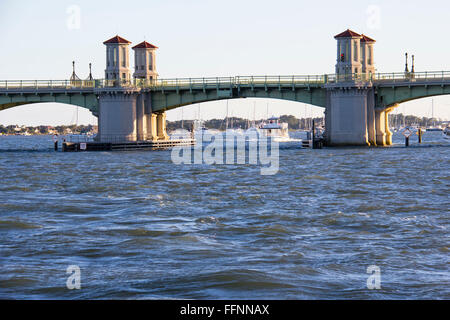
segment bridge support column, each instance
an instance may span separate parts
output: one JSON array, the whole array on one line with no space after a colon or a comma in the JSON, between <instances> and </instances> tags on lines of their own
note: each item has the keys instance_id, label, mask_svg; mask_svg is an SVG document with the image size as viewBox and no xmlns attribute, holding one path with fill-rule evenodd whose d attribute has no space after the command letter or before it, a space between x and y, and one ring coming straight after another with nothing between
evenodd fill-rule
<instances>
[{"instance_id":1,"label":"bridge support column","mask_svg":"<svg viewBox=\"0 0 450 320\"><path fill-rule=\"evenodd\" d=\"M377 146L385 146L387 145L386 136L386 126L387 122L386 118L386 114L385 110L377 110L376 113L375 121L376 127L376 140Z\"/></svg>"},{"instance_id":2,"label":"bridge support column","mask_svg":"<svg viewBox=\"0 0 450 320\"><path fill-rule=\"evenodd\" d=\"M152 113L146 115L147 125L147 140L152 141L156 141L157 139L157 114Z\"/></svg>"},{"instance_id":3,"label":"bridge support column","mask_svg":"<svg viewBox=\"0 0 450 320\"><path fill-rule=\"evenodd\" d=\"M167 135L166 128L166 113L164 112L162 113L158 113L157 116L157 136L158 140L163 141L169 140L169 136Z\"/></svg>"},{"instance_id":4,"label":"bridge support column","mask_svg":"<svg viewBox=\"0 0 450 320\"><path fill-rule=\"evenodd\" d=\"M397 106L398 108L398 104L396 104L396 105L385 110L385 123L386 141L386 145L390 146L391 145L393 144L392 139L393 134L390 130L389 117L389 113L391 113Z\"/></svg>"},{"instance_id":5,"label":"bridge support column","mask_svg":"<svg viewBox=\"0 0 450 320\"><path fill-rule=\"evenodd\" d=\"M136 108L137 126L137 140L140 141L146 140L147 136L147 124L145 112L144 97L143 95L138 95L137 100Z\"/></svg>"},{"instance_id":6,"label":"bridge support column","mask_svg":"<svg viewBox=\"0 0 450 320\"><path fill-rule=\"evenodd\" d=\"M367 117L368 89L353 87L347 88L330 88L331 90L328 99L326 114L326 136L328 145L333 146L369 146L368 133Z\"/></svg>"},{"instance_id":7,"label":"bridge support column","mask_svg":"<svg viewBox=\"0 0 450 320\"><path fill-rule=\"evenodd\" d=\"M374 91L373 89L369 91L367 102L367 121L368 139L370 146L377 146L376 138L375 109L375 96Z\"/></svg>"},{"instance_id":8,"label":"bridge support column","mask_svg":"<svg viewBox=\"0 0 450 320\"><path fill-rule=\"evenodd\" d=\"M99 100L99 136L98 141L103 142L119 142L136 141L137 137L136 118L136 94L117 92L115 93L105 93L100 95Z\"/></svg>"}]
</instances>

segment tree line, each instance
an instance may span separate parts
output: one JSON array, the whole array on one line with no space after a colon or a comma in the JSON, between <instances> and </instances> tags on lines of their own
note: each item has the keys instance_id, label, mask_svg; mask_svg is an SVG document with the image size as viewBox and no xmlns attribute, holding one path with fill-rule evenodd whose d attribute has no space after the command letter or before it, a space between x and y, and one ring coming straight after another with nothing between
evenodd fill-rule
<instances>
[{"instance_id":1,"label":"tree line","mask_svg":"<svg viewBox=\"0 0 450 320\"><path fill-rule=\"evenodd\" d=\"M223 131L227 129L226 127L228 122L228 128L239 129L247 129L253 125L257 125L265 120L262 119L254 121L242 118L235 117L231 117L227 120L223 119L215 119L204 121L204 126L209 129L214 129ZM307 130L311 129L313 119L315 122L316 126L324 126L324 119L319 117L317 118L305 118L299 119L294 116L290 115L284 115L280 117L280 122L284 123L288 123L291 130ZM194 120L186 120L182 121L167 121L167 130L170 131L183 128L187 130L191 130L193 126Z\"/></svg>"},{"instance_id":2,"label":"tree line","mask_svg":"<svg viewBox=\"0 0 450 320\"><path fill-rule=\"evenodd\" d=\"M59 126L22 126L12 125L6 126L0 125L0 134L10 135L15 134L25 134L38 135L59 134L61 135L73 133L76 134L84 134L96 132L97 126L89 125L71 125L67 126L63 125Z\"/></svg>"},{"instance_id":3,"label":"tree line","mask_svg":"<svg viewBox=\"0 0 450 320\"><path fill-rule=\"evenodd\" d=\"M419 117L411 115L395 114L389 114L391 127L415 126L424 127L424 128L432 126L440 126L445 122L441 120L424 117ZM288 123L291 130L310 130L312 127L312 122L314 119L316 127L324 126L324 118L297 118L291 115L284 115L280 117L280 122ZM228 128L235 128L247 129L248 127L253 125L253 121L246 119L234 117L228 119ZM194 120L186 120L182 121L177 121L167 122L167 129L170 131L183 128L187 130L191 130L193 125ZM225 130L227 121L223 119L214 119L212 120L204 121L205 127L209 129ZM258 124L264 121L262 119L255 122Z\"/></svg>"}]
</instances>

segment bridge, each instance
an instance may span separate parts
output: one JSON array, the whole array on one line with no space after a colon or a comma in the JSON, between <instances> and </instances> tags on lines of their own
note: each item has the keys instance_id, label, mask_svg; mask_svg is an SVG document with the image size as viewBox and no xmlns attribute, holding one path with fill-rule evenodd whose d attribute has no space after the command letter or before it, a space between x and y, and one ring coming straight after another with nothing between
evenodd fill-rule
<instances>
[{"instance_id":1,"label":"bridge","mask_svg":"<svg viewBox=\"0 0 450 320\"><path fill-rule=\"evenodd\" d=\"M392 134L389 130L389 121L388 114L401 103L419 98L450 94L450 71L424 72L414 72L414 65L410 72L407 65L404 73L375 73L373 66L373 40L348 30L335 37L338 41L338 61L335 74L320 75L258 76L158 79L154 65L156 47L144 42L133 48L136 52L136 70L134 79L126 72L129 61L125 50L121 61L110 61L110 51L121 48L126 50L129 42L122 38L116 37L107 41L107 62L106 79L92 80L70 80L0 81L0 110L31 103L55 102L80 106L88 109L99 118L99 139L106 142L109 137L122 137L126 141L168 140L165 128L165 111L193 104L228 99L253 98L266 98L287 100L305 103L325 108L326 138L328 145L362 145L383 146L392 144ZM356 50L351 52L354 57L348 52L352 42ZM360 59L359 55L366 55L368 60ZM145 55L144 62L138 60ZM358 71L353 73L345 72L349 70ZM140 70L139 64L145 64ZM365 51L361 48L365 44Z\"/></svg>"}]
</instances>

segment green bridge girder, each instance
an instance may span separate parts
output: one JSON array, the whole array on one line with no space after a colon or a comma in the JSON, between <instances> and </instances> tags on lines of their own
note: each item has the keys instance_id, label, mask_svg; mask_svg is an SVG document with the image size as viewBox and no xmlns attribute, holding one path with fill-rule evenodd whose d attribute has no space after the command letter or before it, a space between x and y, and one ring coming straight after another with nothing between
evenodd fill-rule
<instances>
[{"instance_id":1,"label":"green bridge girder","mask_svg":"<svg viewBox=\"0 0 450 320\"><path fill-rule=\"evenodd\" d=\"M378 109L384 109L406 102L419 99L424 98L442 95L450 95L450 84L440 83L433 84L427 83L429 84L419 84L393 85L389 86L385 85L379 86L375 85L377 94L376 93L377 99L376 104Z\"/></svg>"},{"instance_id":2,"label":"green bridge girder","mask_svg":"<svg viewBox=\"0 0 450 320\"><path fill-rule=\"evenodd\" d=\"M91 91L76 93L37 93L24 93L12 92L7 95L0 95L0 111L23 105L45 103L59 103L78 106L85 108L91 111L94 115L98 115L98 101L97 96L91 89Z\"/></svg>"},{"instance_id":3,"label":"green bridge girder","mask_svg":"<svg viewBox=\"0 0 450 320\"><path fill-rule=\"evenodd\" d=\"M229 99L254 98L262 98L279 99L306 103L322 107L326 107L326 101L327 89L318 86L316 87L293 87L253 87L218 89L183 89L166 91L156 90L152 90L152 110L155 112L161 112L170 110L184 106L200 103L214 101Z\"/></svg>"}]
</instances>

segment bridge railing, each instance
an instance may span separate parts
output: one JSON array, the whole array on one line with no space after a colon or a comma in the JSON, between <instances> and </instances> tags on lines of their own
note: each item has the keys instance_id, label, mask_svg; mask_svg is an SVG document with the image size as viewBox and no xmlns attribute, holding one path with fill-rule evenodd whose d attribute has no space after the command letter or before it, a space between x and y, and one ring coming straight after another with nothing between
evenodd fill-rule
<instances>
[{"instance_id":1,"label":"bridge railing","mask_svg":"<svg viewBox=\"0 0 450 320\"><path fill-rule=\"evenodd\" d=\"M68 80L0 80L0 89L12 90L17 89L42 89L46 88L51 89L61 89L84 88L94 88L100 84L100 80L74 80L76 81Z\"/></svg>"},{"instance_id":2,"label":"bridge railing","mask_svg":"<svg viewBox=\"0 0 450 320\"><path fill-rule=\"evenodd\" d=\"M235 83L239 85L258 85L275 84L275 85L279 84L284 85L289 84L287 85L294 84L322 84L326 83L327 75L317 75L299 76L293 75L291 76L239 76L235 77Z\"/></svg>"},{"instance_id":3,"label":"bridge railing","mask_svg":"<svg viewBox=\"0 0 450 320\"><path fill-rule=\"evenodd\" d=\"M178 88L213 88L219 86L232 86L234 83L234 77L210 77L208 78L185 78L163 79L154 80L152 81L138 80L138 86L145 87L149 87L153 88L155 87Z\"/></svg>"},{"instance_id":4,"label":"bridge railing","mask_svg":"<svg viewBox=\"0 0 450 320\"><path fill-rule=\"evenodd\" d=\"M13 90L18 91L22 90L53 89L78 89L101 88L128 87L135 87L166 90L191 89L230 88L244 86L271 86L318 85L333 84L345 82L372 82L384 84L412 82L427 82L450 81L450 71L436 71L432 72L414 72L359 74L350 74L338 75L334 74L320 75L259 76L214 77L196 78L182 78L147 80L136 79L130 80L107 80L103 79L95 80L14 80L0 80L0 90Z\"/></svg>"},{"instance_id":5,"label":"bridge railing","mask_svg":"<svg viewBox=\"0 0 450 320\"><path fill-rule=\"evenodd\" d=\"M313 84L325 84L327 81L327 75L301 76L294 76L247 76L225 77L195 78L160 79L152 81L138 80L137 85L141 87L156 88L165 88L169 89L174 88L216 88L254 85L258 86L269 85Z\"/></svg>"},{"instance_id":6,"label":"bridge railing","mask_svg":"<svg viewBox=\"0 0 450 320\"><path fill-rule=\"evenodd\" d=\"M436 81L442 81L450 79L450 71L432 71L430 72L414 72L392 73L378 73L374 75L374 81L383 82L392 82L394 83L412 81L412 82L419 81L429 82Z\"/></svg>"}]
</instances>

